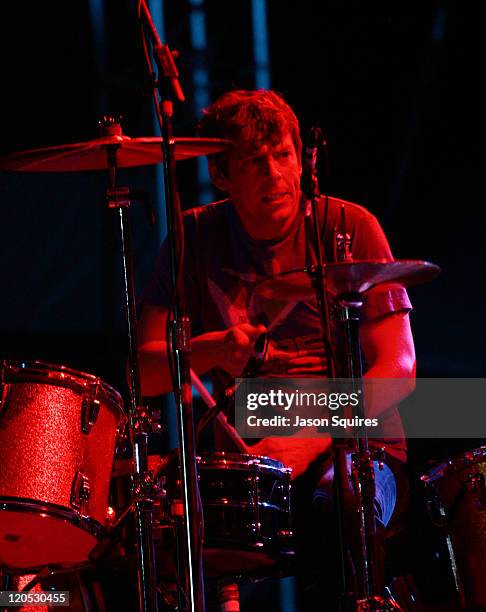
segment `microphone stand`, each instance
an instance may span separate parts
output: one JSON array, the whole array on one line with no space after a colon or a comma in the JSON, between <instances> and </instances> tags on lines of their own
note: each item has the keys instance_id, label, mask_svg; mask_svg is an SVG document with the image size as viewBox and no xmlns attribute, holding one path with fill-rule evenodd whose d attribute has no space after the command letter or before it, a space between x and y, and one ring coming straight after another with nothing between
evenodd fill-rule
<instances>
[{"instance_id":1,"label":"microphone stand","mask_svg":"<svg viewBox=\"0 0 486 612\"><path fill-rule=\"evenodd\" d=\"M202 511L199 500L190 368L190 321L186 314L184 297L180 284L183 261L183 229L182 216L177 189L173 133L173 99L181 103L185 99L178 80L178 73L174 60L174 55L167 45L162 44L155 27L145 0L138 0L138 14L142 32L151 41L153 57L158 71L158 79L154 79L151 63L147 51L147 45L144 35L142 40L146 57L153 82L153 99L162 137L162 146L170 267L173 292L173 306L168 318L168 355L172 378L177 411L181 486L183 510L182 561L178 566L184 568L184 587L186 599L180 604L191 612L205 612L202 564L202 541L199 515Z\"/></svg>"},{"instance_id":2,"label":"microphone stand","mask_svg":"<svg viewBox=\"0 0 486 612\"><path fill-rule=\"evenodd\" d=\"M361 427L354 427L352 439L333 440L334 492L339 534L339 550L342 587L341 610L349 610L353 608L358 612L379 611L383 612L400 608L384 601L381 593L377 593L376 530L374 507L375 488L373 460L368 445L366 430ZM312 236L317 263L308 269L316 294L323 332L325 349L331 378L335 378L336 368L331 347L331 333L329 313L328 293L326 289L326 267L323 263L323 254L317 210L317 204L320 197L315 156L315 149L324 143L319 128L311 128L311 146L314 150L312 163L307 165L307 175L303 177L303 196L311 205L311 213L313 217L313 229ZM361 294L340 294L337 299L341 321L345 327L347 363L347 377L351 379L354 389L358 391L363 400L352 412L355 417L364 417L364 399L362 380L362 362L359 335L359 312L363 303ZM346 570L346 547L345 528L343 520L344 494L349 485L346 457L346 450L349 446L355 449L352 458L352 482L357 502L359 525L360 558L357 564L357 585L351 588ZM351 261L350 240L346 230L344 206L341 211L341 232L336 236L338 261ZM309 211L308 204L302 208ZM378 460L384 461L381 455Z\"/></svg>"}]
</instances>

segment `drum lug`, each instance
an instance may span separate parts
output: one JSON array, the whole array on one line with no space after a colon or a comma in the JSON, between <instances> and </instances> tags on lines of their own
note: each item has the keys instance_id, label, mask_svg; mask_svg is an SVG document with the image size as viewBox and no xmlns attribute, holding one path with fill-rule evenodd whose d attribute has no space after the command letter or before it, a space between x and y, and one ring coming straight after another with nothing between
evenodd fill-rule
<instances>
[{"instance_id":1,"label":"drum lug","mask_svg":"<svg viewBox=\"0 0 486 612\"><path fill-rule=\"evenodd\" d=\"M83 399L81 411L81 428L83 433L89 434L98 417L100 409L100 401L94 397L85 396Z\"/></svg>"},{"instance_id":2,"label":"drum lug","mask_svg":"<svg viewBox=\"0 0 486 612\"><path fill-rule=\"evenodd\" d=\"M71 491L71 495L70 502L72 507L84 514L86 514L85 510L90 498L90 486L88 477L80 472L77 471L73 480Z\"/></svg>"}]
</instances>

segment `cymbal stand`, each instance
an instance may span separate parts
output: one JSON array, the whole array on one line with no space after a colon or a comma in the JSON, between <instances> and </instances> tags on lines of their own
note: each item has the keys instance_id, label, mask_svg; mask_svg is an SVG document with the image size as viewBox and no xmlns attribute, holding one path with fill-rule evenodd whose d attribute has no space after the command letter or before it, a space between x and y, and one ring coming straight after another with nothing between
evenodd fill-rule
<instances>
[{"instance_id":1,"label":"cymbal stand","mask_svg":"<svg viewBox=\"0 0 486 612\"><path fill-rule=\"evenodd\" d=\"M316 160L318 149L325 144L321 130L315 127L310 130L309 141L306 145L306 150L313 151L313 160L304 159L302 179L302 202L301 207L305 214L307 240L312 241L316 262L313 266L310 261L306 262L309 275L316 293L316 299L320 316L323 340L329 375L332 380L336 377L336 368L331 339L330 308L326 284L326 267L324 263L323 250L317 206L320 198L320 193ZM345 531L343 522L344 494L348 487L348 476L346 462L346 449L347 445L345 440L333 440L332 452L334 471L333 489L338 527L338 540L341 589L343 602L349 601L352 590L346 570L346 550Z\"/></svg>"},{"instance_id":2,"label":"cymbal stand","mask_svg":"<svg viewBox=\"0 0 486 612\"><path fill-rule=\"evenodd\" d=\"M167 221L173 301L168 318L167 338L168 356L172 378L177 411L182 501L183 508L182 527L183 531L182 566L185 570L184 583L187 607L190 612L205 612L202 564L202 511L198 489L195 439L190 368L190 321L186 314L182 283L184 237L182 216L177 188L173 133L173 100L183 103L185 99L179 82L174 53L160 40L145 0L138 0L138 15L146 61L153 85L153 100L161 132ZM155 77L148 51L148 40L151 44L153 57L159 77Z\"/></svg>"},{"instance_id":3,"label":"cymbal stand","mask_svg":"<svg viewBox=\"0 0 486 612\"><path fill-rule=\"evenodd\" d=\"M149 412L142 402L138 353L133 256L133 252L128 212L131 202L129 190L116 186L117 158L117 145L109 145L107 149L107 163L110 187L107 191L107 206L118 211L121 237L121 253L124 277L125 303L127 321L129 350L128 359L129 392L130 396L129 417L129 429L134 459L134 472L132 476L132 499L135 516L137 542L139 602L141 612L158 612L160 608L157 592L157 578L153 532L154 506L154 483L148 465L148 438L154 424ZM104 135L121 134L121 126L109 116L101 126Z\"/></svg>"},{"instance_id":4,"label":"cymbal stand","mask_svg":"<svg viewBox=\"0 0 486 612\"><path fill-rule=\"evenodd\" d=\"M334 493L339 535L339 548L342 592L341 597L341 610L348 610L353 606L357 612L384 611L392 609L383 599L381 593L377 593L376 584L377 573L376 562L376 530L374 508L374 498L375 494L373 461L368 446L366 431L362 428L355 428L352 438L333 440ZM336 367L332 350L329 302L326 287L326 266L323 262L323 252L317 206L320 195L316 159L304 166L302 186L303 198L311 202L312 218L312 237L317 263L307 269L316 292L316 297L322 325L324 345L331 378L336 377ZM347 375L352 381L355 391L361 394L362 400L353 411L357 417L364 417L364 396L362 386L362 363L359 336L359 311L363 302L360 294L342 295L337 298L341 320L345 327L347 360ZM346 457L346 450L351 447L357 451L353 454L352 481L356 497L359 517L360 547L360 557L357 569L357 585L350 585L346 567L346 542L344 521L344 494L349 485ZM341 218L341 233L336 237L338 242L336 251L341 261L351 261L352 257L349 249L350 242L346 229L344 207ZM312 128L307 150L316 152L318 147L326 145L319 128ZM308 205L302 208L309 209Z\"/></svg>"},{"instance_id":5,"label":"cymbal stand","mask_svg":"<svg viewBox=\"0 0 486 612\"><path fill-rule=\"evenodd\" d=\"M375 491L373 458L369 449L366 429L362 427L355 427L353 431L353 437L355 444L355 451L352 456L352 464L351 477L356 500L359 523L359 533L360 559L355 561L357 577L356 594L356 610L360 612L377 611L383 611L392 609L384 601L383 594L377 592L376 541L376 528L374 506ZM353 417L364 418L364 391L362 381L362 360L359 336L359 312L364 302L360 294L343 294L338 297L341 319L345 329L346 338L347 370L347 376L352 380L353 391L359 394L362 399L353 410Z\"/></svg>"}]
</instances>

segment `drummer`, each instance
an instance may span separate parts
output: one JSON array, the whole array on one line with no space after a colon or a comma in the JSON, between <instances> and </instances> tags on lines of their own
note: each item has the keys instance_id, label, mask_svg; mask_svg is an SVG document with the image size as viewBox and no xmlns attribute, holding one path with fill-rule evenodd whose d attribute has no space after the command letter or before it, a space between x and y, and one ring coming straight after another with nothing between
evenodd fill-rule
<instances>
[{"instance_id":1,"label":"drummer","mask_svg":"<svg viewBox=\"0 0 486 612\"><path fill-rule=\"evenodd\" d=\"M298 120L286 102L272 90L238 91L226 93L205 110L200 125L200 135L231 140L231 148L208 158L212 183L227 196L224 200L187 211L184 215L185 241L184 288L188 314L192 323L192 346L191 365L197 374L212 373L216 394L242 373L260 335L268 328L273 329L261 375L291 377L327 376L329 371L321 336L319 313L313 300L303 300L288 308L283 300L262 299L254 294L255 282L284 271L304 268L308 261L309 249L301 203L302 145ZM411 391L415 374L415 355L408 314L411 307L405 290L394 284L370 290L363 307L360 336L367 377L409 379ZM308 513L310 507L318 508L316 517L333 510L330 486L332 475L328 458L331 440L324 437L312 439L293 436L265 438L248 448L250 453L276 458L292 468L297 494L297 528L306 540L317 529L325 532L327 560L333 558L329 543L337 532L332 521L321 521L321 526L311 525L308 519L299 527L299 513ZM165 243L158 258L153 275L142 295L143 308L139 328L141 376L144 396L154 396L171 391L165 334L167 313L171 298L168 249ZM376 218L360 206L329 197L326 216L323 198L319 203L318 214L326 261L337 261L334 229L339 225L343 203L353 260L392 259L388 242ZM389 527L399 514L406 483L404 472L406 449L404 439L387 440L385 468L376 472L376 509L379 526ZM379 414L403 397L390 397L381 405L372 406L374 413ZM235 450L220 435L218 450ZM283 321L276 323L283 310L287 313Z\"/></svg>"}]
</instances>

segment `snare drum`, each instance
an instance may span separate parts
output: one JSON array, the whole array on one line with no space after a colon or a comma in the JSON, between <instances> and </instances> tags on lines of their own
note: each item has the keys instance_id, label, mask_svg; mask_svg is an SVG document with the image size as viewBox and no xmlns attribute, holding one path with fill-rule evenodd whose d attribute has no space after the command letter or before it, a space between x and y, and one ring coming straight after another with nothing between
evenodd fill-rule
<instances>
[{"instance_id":1,"label":"snare drum","mask_svg":"<svg viewBox=\"0 0 486 612\"><path fill-rule=\"evenodd\" d=\"M76 563L86 560L90 550L103 535L108 524L107 504L117 432L123 418L123 404L120 394L97 377L60 366L37 362L4 362L1 366L0 424L0 563L12 569L34 569L52 563Z\"/></svg>"},{"instance_id":2,"label":"snare drum","mask_svg":"<svg viewBox=\"0 0 486 612\"><path fill-rule=\"evenodd\" d=\"M209 576L238 575L261 571L275 565L278 560L291 556L290 479L291 470L278 461L265 457L223 452L205 453L198 460L198 471L201 497L204 514L204 558L206 571Z\"/></svg>"},{"instance_id":3,"label":"snare drum","mask_svg":"<svg viewBox=\"0 0 486 612\"><path fill-rule=\"evenodd\" d=\"M203 552L205 569L207 577L246 576L266 577L278 573L285 562L293 558L290 506L290 469L274 459L236 453L214 452L197 457L199 487L204 517L204 535ZM159 495L154 514L155 522L154 529L159 577L166 578L174 575L176 540L174 519L180 516L180 485L176 460L159 478ZM122 460L115 463L110 504L120 516L130 503L130 475L133 471L132 460ZM126 559L134 556L134 524L127 524L123 537ZM149 470L156 472L161 457L149 456Z\"/></svg>"},{"instance_id":4,"label":"snare drum","mask_svg":"<svg viewBox=\"0 0 486 612\"><path fill-rule=\"evenodd\" d=\"M443 528L448 539L451 567L455 580L456 587L463 605L473 609L486 609L486 583L484 579L486 572L486 446L458 455L435 467L420 478L427 488L427 501L433 520Z\"/></svg>"}]
</instances>

